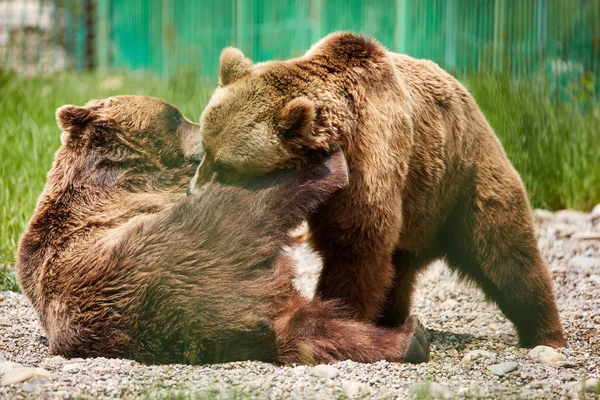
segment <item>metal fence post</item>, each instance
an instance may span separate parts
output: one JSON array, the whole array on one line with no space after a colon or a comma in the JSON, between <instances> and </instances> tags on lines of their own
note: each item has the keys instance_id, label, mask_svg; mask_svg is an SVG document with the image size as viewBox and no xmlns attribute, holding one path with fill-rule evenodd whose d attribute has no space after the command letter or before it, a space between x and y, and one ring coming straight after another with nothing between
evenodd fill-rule
<instances>
[{"instance_id":1,"label":"metal fence post","mask_svg":"<svg viewBox=\"0 0 600 400\"><path fill-rule=\"evenodd\" d=\"M505 50L506 20L506 4L505 0L496 0L494 3L494 15L493 19L494 29L494 36L493 67L494 71L498 72L502 70L505 65L505 56L506 48Z\"/></svg>"},{"instance_id":2,"label":"metal fence post","mask_svg":"<svg viewBox=\"0 0 600 400\"><path fill-rule=\"evenodd\" d=\"M110 6L111 0L97 0L97 5L96 14L97 18L96 27L96 55L97 67L100 71L104 71L110 67L110 49L111 45L110 34Z\"/></svg>"},{"instance_id":3,"label":"metal fence post","mask_svg":"<svg viewBox=\"0 0 600 400\"><path fill-rule=\"evenodd\" d=\"M402 53L406 53L408 49L407 48L408 15L409 5L409 0L396 0L395 26L394 27L394 43L395 51Z\"/></svg>"},{"instance_id":4,"label":"metal fence post","mask_svg":"<svg viewBox=\"0 0 600 400\"><path fill-rule=\"evenodd\" d=\"M310 44L311 46L319 40L320 40L323 35L322 32L322 0L310 0Z\"/></svg>"},{"instance_id":5,"label":"metal fence post","mask_svg":"<svg viewBox=\"0 0 600 400\"><path fill-rule=\"evenodd\" d=\"M446 38L445 61L445 67L451 70L456 69L456 43L457 39L456 30L456 7L455 0L446 0Z\"/></svg>"}]
</instances>

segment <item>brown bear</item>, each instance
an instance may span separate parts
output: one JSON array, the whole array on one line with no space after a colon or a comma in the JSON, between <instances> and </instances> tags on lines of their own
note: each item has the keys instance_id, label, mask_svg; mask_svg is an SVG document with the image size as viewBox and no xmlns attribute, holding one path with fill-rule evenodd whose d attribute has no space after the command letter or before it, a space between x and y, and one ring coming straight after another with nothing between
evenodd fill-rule
<instances>
[{"instance_id":1,"label":"brown bear","mask_svg":"<svg viewBox=\"0 0 600 400\"><path fill-rule=\"evenodd\" d=\"M211 180L226 181L299 166L340 147L346 155L350 171L350 185L332 196L309 220L312 243L324 260L317 291L323 299L341 299L364 321L376 321L385 326L399 326L409 314L416 277L432 260L443 258L460 276L475 281L515 325L522 346L548 345L556 348L566 345L549 275L538 250L524 186L474 99L460 83L434 63L391 52L375 41L352 33L336 33L325 37L300 58L252 64L238 49L227 48L221 53L220 82L200 120L205 156L191 186Z\"/></svg>"},{"instance_id":2,"label":"brown bear","mask_svg":"<svg viewBox=\"0 0 600 400\"><path fill-rule=\"evenodd\" d=\"M343 153L339 152L306 165L303 169L277 173L227 186L218 183L206 185L203 196L186 197L185 190L194 170L184 156L198 152L198 126L184 118L177 108L159 99L134 96L122 96L89 102L85 107L65 106L57 110L57 119L64 132L48 180L26 231L19 242L17 269L19 282L38 314L52 353L70 357L125 357L148 363L180 362L207 363L250 359L283 362L330 362L348 359L365 362L380 360L422 362L428 359L429 349L425 331L414 316L400 329L388 330L350 319L349 314L333 301L308 300L298 294L291 282L293 264L284 251L289 231L306 218L334 192L349 182Z\"/></svg>"}]
</instances>

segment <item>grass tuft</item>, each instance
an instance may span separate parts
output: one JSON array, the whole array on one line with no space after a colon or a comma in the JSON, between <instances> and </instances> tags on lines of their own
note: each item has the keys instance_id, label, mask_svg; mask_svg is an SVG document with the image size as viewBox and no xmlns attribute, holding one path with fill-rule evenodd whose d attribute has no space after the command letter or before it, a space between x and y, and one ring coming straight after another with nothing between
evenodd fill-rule
<instances>
[{"instance_id":1,"label":"grass tuft","mask_svg":"<svg viewBox=\"0 0 600 400\"><path fill-rule=\"evenodd\" d=\"M20 289L17 283L16 276L15 272L13 268L5 265L0 265L0 292L7 291L20 292Z\"/></svg>"},{"instance_id":2,"label":"grass tuft","mask_svg":"<svg viewBox=\"0 0 600 400\"><path fill-rule=\"evenodd\" d=\"M600 104L588 100L584 103L580 102L581 96L576 96L570 101L555 102L543 84L532 81L515 82L504 76L483 75L471 77L466 84L501 141L511 161L521 176L528 191L532 207L554 210L567 208L583 210L590 210L596 204L600 203Z\"/></svg>"}]
</instances>

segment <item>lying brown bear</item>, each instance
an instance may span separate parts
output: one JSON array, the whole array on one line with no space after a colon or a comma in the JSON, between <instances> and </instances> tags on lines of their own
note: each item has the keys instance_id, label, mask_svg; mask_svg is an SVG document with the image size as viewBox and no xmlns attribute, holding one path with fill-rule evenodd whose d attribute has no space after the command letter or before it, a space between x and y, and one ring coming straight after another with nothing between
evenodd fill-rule
<instances>
[{"instance_id":1,"label":"lying brown bear","mask_svg":"<svg viewBox=\"0 0 600 400\"><path fill-rule=\"evenodd\" d=\"M184 191L194 171L184 160L184 155L193 152L198 126L183 118L178 109L162 100L144 97L122 96L89 102L85 107L63 106L56 115L63 130L62 143L29 227L20 242L17 267L19 282L35 308L48 337L50 352L68 357L125 357L149 363L181 362L206 363L249 359L285 362L330 362L348 359L365 362L380 360L418 362L427 361L429 351L427 337L415 316L399 329L387 330L353 320L336 303L303 299L291 284L292 264L282 251L288 233L338 189L347 185L348 177L344 156L340 151L298 170L276 173L233 186L207 185L202 196L186 197Z\"/></svg>"},{"instance_id":2,"label":"lying brown bear","mask_svg":"<svg viewBox=\"0 0 600 400\"><path fill-rule=\"evenodd\" d=\"M311 158L341 147L350 167L350 185L332 196L309 220L312 242L325 260L317 291L323 299L342 299L363 321L376 321L385 326L399 326L409 314L417 275L435 259L444 258L452 269L478 284L514 324L523 346L547 345L555 347L566 345L554 298L551 280L539 253L533 230L525 189L496 136L467 90L455 79L432 62L390 52L375 41L349 33L335 33L314 45L302 58L253 64L238 49L226 48L221 55L220 85L200 118L206 158L192 185L214 179L226 181L245 175L255 176L276 170L304 165Z\"/></svg>"}]
</instances>

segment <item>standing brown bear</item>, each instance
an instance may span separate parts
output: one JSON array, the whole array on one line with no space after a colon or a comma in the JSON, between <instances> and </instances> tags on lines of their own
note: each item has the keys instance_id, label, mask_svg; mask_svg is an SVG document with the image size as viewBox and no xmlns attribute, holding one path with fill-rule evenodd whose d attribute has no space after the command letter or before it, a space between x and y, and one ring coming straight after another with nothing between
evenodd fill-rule
<instances>
[{"instance_id":1,"label":"standing brown bear","mask_svg":"<svg viewBox=\"0 0 600 400\"><path fill-rule=\"evenodd\" d=\"M203 196L185 197L185 188L195 171L183 156L198 152L198 125L186 120L175 107L159 99L135 96L120 96L91 102L84 107L64 106L56 114L63 131L62 142L35 213L19 244L17 268L20 285L32 303L47 334L51 353L72 357L125 357L150 363L169 362L204 363L252 359L285 362L330 362L348 359L365 362L381 360L418 362L427 361L429 350L426 335L415 316L400 329L388 330L352 319L335 301L307 300L291 284L292 262L283 251L289 232L337 190L349 182L343 153L334 153L299 170L266 175L232 186L208 184Z\"/></svg>"},{"instance_id":2,"label":"standing brown bear","mask_svg":"<svg viewBox=\"0 0 600 400\"><path fill-rule=\"evenodd\" d=\"M458 274L476 282L514 324L523 346L547 345L557 347L566 345L549 275L537 248L524 186L473 98L460 83L434 63L390 52L373 40L349 33L333 33L317 43L302 57L285 61L271 61L254 65L237 49L227 48L221 53L220 84L200 119L206 160L192 183L196 186L211 179L230 180L240 175L253 175L303 165L313 158L341 147L347 159L350 171L350 186L336 193L309 221L313 244L325 261L317 289L322 299L342 298L362 320L398 327L409 315L416 277L432 260L444 258Z\"/></svg>"}]
</instances>

